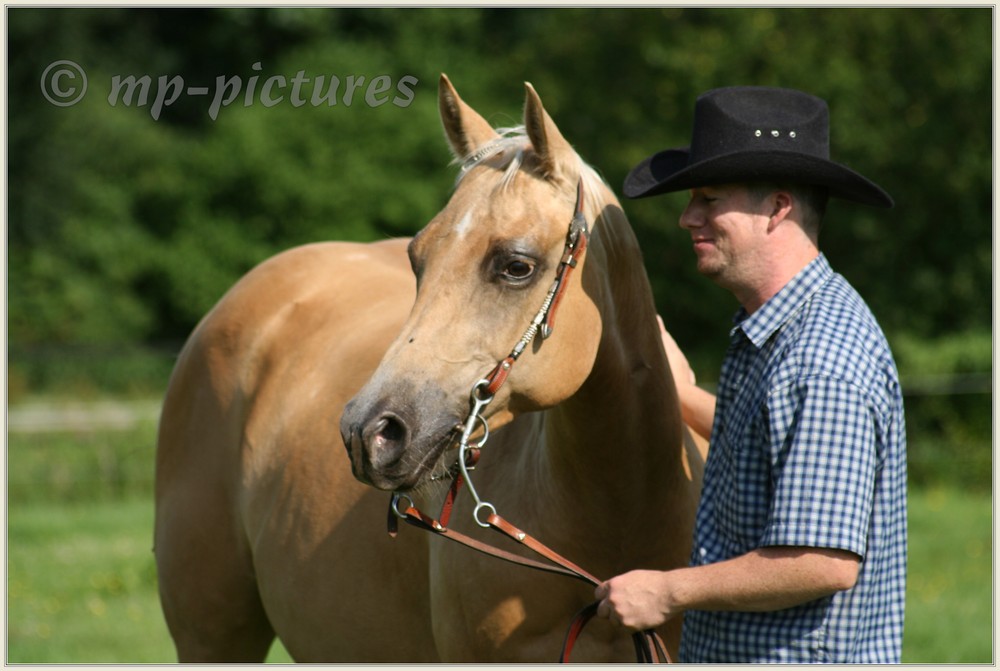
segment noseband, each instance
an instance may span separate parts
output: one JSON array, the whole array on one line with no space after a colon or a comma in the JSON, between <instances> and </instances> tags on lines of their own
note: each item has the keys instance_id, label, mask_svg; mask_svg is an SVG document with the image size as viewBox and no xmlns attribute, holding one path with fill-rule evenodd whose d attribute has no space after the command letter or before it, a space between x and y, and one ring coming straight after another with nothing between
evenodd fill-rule
<instances>
[{"instance_id":1,"label":"noseband","mask_svg":"<svg viewBox=\"0 0 1000 671\"><path fill-rule=\"evenodd\" d=\"M506 381L513 366L530 343L539 335L543 341L552 334L557 310L567 287L569 278L585 252L589 237L588 223L583 212L584 192L582 179L578 181L575 210L569 226L563 253L555 278L540 308L524 333L508 355L497 363L492 371L473 385L470 395L470 412L461 428L457 465L459 469L446 496L438 519L432 518L416 508L410 496L394 491L391 501L388 522L390 536L395 536L398 528L397 517L415 526L448 538L485 554L527 567L579 579L597 587L601 581L499 516L493 504L481 500L469 475L479 458L480 451L489 438L489 427L481 413ZM464 482L474 500L473 520L481 527L493 529L527 547L550 563L539 562L492 546L447 527L455 499ZM655 663L671 661L662 640L653 629L632 633L637 662ZM573 645L585 625L596 613L598 602L594 602L584 608L573 618L565 637L559 662L568 662ZM484 433L477 443L469 443L478 423ZM484 521L481 517L484 511L489 511Z\"/></svg>"}]
</instances>

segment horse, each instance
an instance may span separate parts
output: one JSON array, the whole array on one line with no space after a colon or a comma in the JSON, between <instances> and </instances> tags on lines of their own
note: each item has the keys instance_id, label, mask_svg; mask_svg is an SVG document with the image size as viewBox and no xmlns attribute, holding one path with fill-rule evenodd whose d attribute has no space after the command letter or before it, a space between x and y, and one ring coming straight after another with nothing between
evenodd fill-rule
<instances>
[{"instance_id":1,"label":"horse","mask_svg":"<svg viewBox=\"0 0 1000 671\"><path fill-rule=\"evenodd\" d=\"M197 325L180 353L163 399L156 454L154 548L162 609L180 662L261 662L277 636L295 661L356 663L555 662L571 615L594 600L592 585L512 564L406 526L392 539L384 521L399 512L399 497L429 509L439 504L453 479L460 446L480 445L478 464L467 475L488 506L603 580L636 567L663 570L687 564L706 446L683 424L639 244L613 192L562 136L531 84L526 82L523 127L496 130L463 100L443 73L437 98L445 137L461 169L445 207L414 237L366 243L318 242L287 250L262 262L238 281ZM597 618L579 638L572 662L633 661L627 630ZM459 492L448 525L472 538L486 539L476 499ZM585 242L567 262L570 222L583 219ZM679 645L679 620L658 630L671 651ZM511 542L514 555L529 552Z\"/></svg>"}]
</instances>

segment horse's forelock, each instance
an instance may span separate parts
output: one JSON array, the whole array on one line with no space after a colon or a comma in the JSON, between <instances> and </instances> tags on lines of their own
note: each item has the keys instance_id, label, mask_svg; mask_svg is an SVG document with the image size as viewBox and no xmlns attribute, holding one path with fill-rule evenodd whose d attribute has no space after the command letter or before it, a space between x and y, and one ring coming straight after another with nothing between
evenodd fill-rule
<instances>
[{"instance_id":1,"label":"horse's forelock","mask_svg":"<svg viewBox=\"0 0 1000 671\"><path fill-rule=\"evenodd\" d=\"M460 170L456 180L456 188L475 167L485 164L490 164L504 171L498 186L503 189L512 181L513 177L522 165L525 154L531 146L523 126L519 127L497 129L498 137L476 149L473 153L461 159L454 161L461 164Z\"/></svg>"},{"instance_id":2,"label":"horse's forelock","mask_svg":"<svg viewBox=\"0 0 1000 671\"><path fill-rule=\"evenodd\" d=\"M454 161L461 166L455 184L456 188L475 167L484 164L490 164L503 171L496 188L503 189L510 185L523 164L526 155L532 148L524 126L496 129L499 136L495 139L478 148L468 156ZM606 183L596 170L574 153L578 163L579 176L582 180L586 197L585 209L591 212L600 213L606 203L603 194L607 187Z\"/></svg>"}]
</instances>

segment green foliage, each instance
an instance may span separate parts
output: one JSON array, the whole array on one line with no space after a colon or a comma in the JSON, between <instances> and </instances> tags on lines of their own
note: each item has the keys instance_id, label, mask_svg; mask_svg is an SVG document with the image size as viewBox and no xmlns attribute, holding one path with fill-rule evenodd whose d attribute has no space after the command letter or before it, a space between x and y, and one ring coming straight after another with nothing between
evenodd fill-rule
<instances>
[{"instance_id":1,"label":"green foliage","mask_svg":"<svg viewBox=\"0 0 1000 671\"><path fill-rule=\"evenodd\" d=\"M155 447L155 429L153 423L145 422L138 427L123 431L74 431L14 433L9 436L7 493L9 504L14 505L44 502L66 504L99 501L117 501L126 498L152 498L153 458Z\"/></svg>"},{"instance_id":2,"label":"green foliage","mask_svg":"<svg viewBox=\"0 0 1000 671\"><path fill-rule=\"evenodd\" d=\"M447 71L466 97L496 125L518 124L523 81L532 80L566 135L617 190L629 168L653 150L687 143L694 98L708 87L747 83L801 87L830 100L834 157L871 176L896 196L897 209L885 212L836 203L822 241L832 261L866 296L888 331L935 337L955 330L990 329L986 297L991 289L991 130L992 24L990 8L667 8L611 9L384 8L72 9L11 8L10 29L10 342L145 342L183 338L214 301L249 267L285 247L322 238L362 240L415 233L444 204L453 175L437 121L435 90L438 73ZM372 107L365 103L293 106L288 99L272 106L241 97L211 118L209 97L183 96L154 121L150 108L108 103L112 76L182 76L186 85L213 84L217 77L292 77L302 71L313 86L317 77L416 77L411 104ZM682 345L716 353L732 299L696 276L684 233L675 227L683 195L625 203L644 247L659 306ZM72 59L88 70L90 92L80 104L58 109L40 96L39 77L48 62Z\"/></svg>"},{"instance_id":3,"label":"green foliage","mask_svg":"<svg viewBox=\"0 0 1000 671\"><path fill-rule=\"evenodd\" d=\"M467 100L498 127L519 124L524 81L532 81L565 135L617 191L631 166L655 150L688 143L694 98L706 89L739 83L799 87L830 101L832 156L884 186L897 200L890 212L834 201L820 243L832 263L865 297L898 351L905 377L991 372L985 334L992 334L992 9L986 6L886 8L264 8L86 9L14 7L9 9L9 118L8 333L14 394L53 388L86 368L69 357L44 365L32 354L60 346L134 350L167 343L174 352L202 316L242 274L265 258L293 245L324 239L370 240L414 234L445 204L455 174L437 119L436 81L447 72ZM687 234L675 225L686 198L678 194L623 203L641 242L659 311L703 381L716 378L735 301L696 273ZM981 480L989 466L990 394L907 399L916 477L953 471ZM186 86L214 86L219 78L239 77L247 90L254 76L258 89L211 113L212 96L184 95L154 118L151 106L108 101L114 76L182 77ZM63 58L79 63L89 74L89 94L75 107L55 107L41 95L40 78L47 65ZM338 77L336 105L293 104L290 91L274 106L257 95L271 76L292 77L308 77L304 92ZM360 93L350 105L343 96L348 78L416 78L408 105L370 105ZM130 386L99 363L93 386L120 391ZM165 384L166 376L147 367L142 375Z\"/></svg>"},{"instance_id":4,"label":"green foliage","mask_svg":"<svg viewBox=\"0 0 1000 671\"><path fill-rule=\"evenodd\" d=\"M987 491L993 483L992 445L993 427L992 376L982 371L992 371L992 333L980 331L966 331L930 340L898 334L891 342L900 372L905 397L910 481L919 485L947 481Z\"/></svg>"},{"instance_id":5,"label":"green foliage","mask_svg":"<svg viewBox=\"0 0 1000 671\"><path fill-rule=\"evenodd\" d=\"M85 399L98 398L111 394L121 396L144 398L155 398L162 395L174 364L178 348L151 347L140 344L50 345L45 343L34 345L15 345L8 348L7 377L8 402L19 403L43 389L48 397L62 399Z\"/></svg>"},{"instance_id":6,"label":"green foliage","mask_svg":"<svg viewBox=\"0 0 1000 671\"><path fill-rule=\"evenodd\" d=\"M901 375L904 379L908 377L979 373L992 370L993 337L991 332L976 330L956 331L950 334L933 340L921 338L905 333L897 334L892 340L891 345Z\"/></svg>"}]
</instances>

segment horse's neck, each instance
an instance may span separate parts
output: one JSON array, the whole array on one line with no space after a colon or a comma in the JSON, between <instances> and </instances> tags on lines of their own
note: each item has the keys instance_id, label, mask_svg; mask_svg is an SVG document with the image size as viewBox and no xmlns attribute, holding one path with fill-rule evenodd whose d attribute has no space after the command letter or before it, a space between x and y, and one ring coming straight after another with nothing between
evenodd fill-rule
<instances>
[{"instance_id":1,"label":"horse's neck","mask_svg":"<svg viewBox=\"0 0 1000 671\"><path fill-rule=\"evenodd\" d=\"M682 436L683 427L675 389L655 321L656 310L640 250L626 219L618 207L609 207L594 234L586 262L598 265L598 297L602 319L602 339L591 375L573 397L547 413L545 457L550 482L562 482L566 488L603 506L627 515L631 506L645 509L634 511L651 521L659 513L668 514L677 497L686 497L690 483L684 467Z\"/></svg>"}]
</instances>

